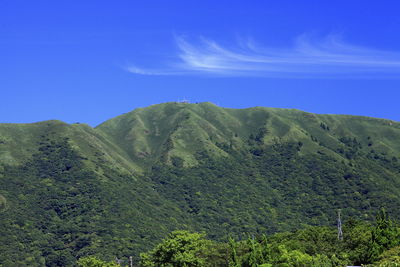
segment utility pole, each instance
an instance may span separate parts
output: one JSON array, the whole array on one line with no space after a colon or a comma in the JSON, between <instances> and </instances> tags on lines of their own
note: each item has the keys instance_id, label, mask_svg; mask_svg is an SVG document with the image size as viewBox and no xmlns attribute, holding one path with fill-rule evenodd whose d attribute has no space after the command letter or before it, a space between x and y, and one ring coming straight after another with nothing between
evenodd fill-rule
<instances>
[{"instance_id":1,"label":"utility pole","mask_svg":"<svg viewBox=\"0 0 400 267\"><path fill-rule=\"evenodd\" d=\"M338 240L341 240L339 241L343 240L342 224L341 221L341 211L339 208L338 213L338 218L337 222L338 232Z\"/></svg>"},{"instance_id":2,"label":"utility pole","mask_svg":"<svg viewBox=\"0 0 400 267\"><path fill-rule=\"evenodd\" d=\"M131 256L129 257L130 267L133 267L133 257Z\"/></svg>"}]
</instances>

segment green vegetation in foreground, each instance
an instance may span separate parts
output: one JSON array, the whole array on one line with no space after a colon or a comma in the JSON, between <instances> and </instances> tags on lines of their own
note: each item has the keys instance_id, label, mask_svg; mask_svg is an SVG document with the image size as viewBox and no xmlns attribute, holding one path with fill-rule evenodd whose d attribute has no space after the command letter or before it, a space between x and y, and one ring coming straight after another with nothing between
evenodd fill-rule
<instances>
[{"instance_id":1,"label":"green vegetation in foreground","mask_svg":"<svg viewBox=\"0 0 400 267\"><path fill-rule=\"evenodd\" d=\"M193 233L186 231L175 231L171 233L160 243L148 252L140 255L139 267L201 267L206 266L225 267L259 267L276 266L281 267L286 266L329 267L355 265L382 266L397 266L400 262L400 228L396 228L383 209L377 214L375 226L358 221L348 220L343 229L346 237L342 240L338 240L336 229L329 227L311 227L293 232L285 232L267 236L249 237L245 240L237 241L231 238L225 243L212 241L206 238L205 234ZM100 266L113 266L112 263L103 262L93 257L85 257L77 261L81 267Z\"/></svg>"},{"instance_id":2,"label":"green vegetation in foreground","mask_svg":"<svg viewBox=\"0 0 400 267\"><path fill-rule=\"evenodd\" d=\"M221 244L229 239L242 240L247 237L268 235L268 240L275 237L274 232L291 232L316 226L329 227L335 224L336 210L341 208L344 216L372 223L380 207L386 207L393 219L399 220L400 192L400 123L377 119L351 116L317 115L294 110L255 108L240 110L219 108L209 103L193 104L168 103L137 110L110 120L95 128L82 124L69 125L58 121L51 121L32 124L0 124L0 266L75 266L78 259L92 256L105 261L133 256L137 259L171 232L180 229L191 232L204 232L213 244ZM397 253L394 248L385 252L389 258ZM298 250L313 257L313 252ZM294 249L285 243L288 253Z\"/></svg>"}]
</instances>

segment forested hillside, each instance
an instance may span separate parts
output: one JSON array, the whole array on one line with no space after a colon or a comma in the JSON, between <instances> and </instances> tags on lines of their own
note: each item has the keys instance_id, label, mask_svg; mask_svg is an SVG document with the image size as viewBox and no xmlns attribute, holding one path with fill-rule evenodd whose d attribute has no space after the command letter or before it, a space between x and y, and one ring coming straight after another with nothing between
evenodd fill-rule
<instances>
[{"instance_id":1,"label":"forested hillside","mask_svg":"<svg viewBox=\"0 0 400 267\"><path fill-rule=\"evenodd\" d=\"M400 219L400 123L388 120L342 115L318 115L295 110L266 108L232 109L221 108L209 103L190 104L182 103L165 103L135 110L107 121L95 128L82 124L68 124L58 121L49 121L30 124L0 124L0 266L74 266L78 258L93 255L105 260L133 255L138 261L140 252L147 251L173 230L182 229L207 233L210 240L226 242L229 237L235 240L316 226L331 226L335 224L337 210L341 208L344 223L352 218L373 222L380 207L385 207L393 219Z\"/></svg>"}]
</instances>

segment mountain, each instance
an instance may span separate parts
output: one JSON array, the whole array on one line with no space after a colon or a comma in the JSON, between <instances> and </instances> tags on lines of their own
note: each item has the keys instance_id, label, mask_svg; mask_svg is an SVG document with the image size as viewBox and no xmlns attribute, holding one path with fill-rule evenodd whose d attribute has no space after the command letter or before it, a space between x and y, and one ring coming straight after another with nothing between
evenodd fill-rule
<instances>
[{"instance_id":1,"label":"mountain","mask_svg":"<svg viewBox=\"0 0 400 267\"><path fill-rule=\"evenodd\" d=\"M189 104L173 102L141 108L109 120L94 128L84 124L68 124L58 121L48 121L30 124L0 124L0 266L73 266L77 258L87 255L97 255L107 259L138 254L156 243L169 232L176 229L206 231L212 239L225 241L229 232L239 238L248 235L297 229L310 225L334 225L337 209L342 209L343 219L353 217L371 220L380 207L386 207L394 218L400 218L400 213L397 208L400 204L400 123L388 120L346 115L318 115L297 110L258 107L245 109L222 108L210 103Z\"/></svg>"}]
</instances>

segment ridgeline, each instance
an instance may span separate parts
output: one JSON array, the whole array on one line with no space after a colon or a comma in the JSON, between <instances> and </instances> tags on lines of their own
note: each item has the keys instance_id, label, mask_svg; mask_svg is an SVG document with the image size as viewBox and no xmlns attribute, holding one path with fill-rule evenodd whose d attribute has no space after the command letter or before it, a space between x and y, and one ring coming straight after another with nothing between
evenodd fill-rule
<instances>
[{"instance_id":1,"label":"ridgeline","mask_svg":"<svg viewBox=\"0 0 400 267\"><path fill-rule=\"evenodd\" d=\"M388 120L346 115L318 115L296 110L258 107L245 109L222 108L210 103L189 104L185 103L165 103L138 109L109 120L94 128L84 124L68 124L58 121L47 121L30 124L0 124L0 266L73 266L78 258L94 254L106 260L138 254L151 248L171 232L178 229L207 233L210 240L227 241L229 237L239 240L252 236L301 229L311 226L335 226L337 210L341 208L344 222L351 218L372 222L380 207L385 207L393 219L400 219L400 123Z\"/></svg>"}]
</instances>

